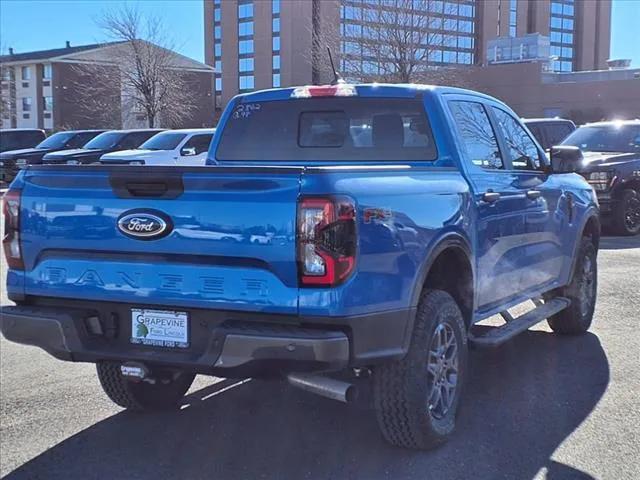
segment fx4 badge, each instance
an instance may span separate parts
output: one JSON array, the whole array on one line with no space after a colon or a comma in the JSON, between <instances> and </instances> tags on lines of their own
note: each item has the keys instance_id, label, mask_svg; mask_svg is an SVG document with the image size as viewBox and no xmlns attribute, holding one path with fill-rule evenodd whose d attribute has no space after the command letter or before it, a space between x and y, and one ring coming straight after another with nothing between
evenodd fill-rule
<instances>
[{"instance_id":1,"label":"fx4 badge","mask_svg":"<svg viewBox=\"0 0 640 480\"><path fill-rule=\"evenodd\" d=\"M124 234L129 237L141 240L152 240L164 237L171 231L172 227L170 219L165 215L159 212L148 210L140 209L138 210L131 210L123 213L119 218L117 222L118 229Z\"/></svg>"}]
</instances>

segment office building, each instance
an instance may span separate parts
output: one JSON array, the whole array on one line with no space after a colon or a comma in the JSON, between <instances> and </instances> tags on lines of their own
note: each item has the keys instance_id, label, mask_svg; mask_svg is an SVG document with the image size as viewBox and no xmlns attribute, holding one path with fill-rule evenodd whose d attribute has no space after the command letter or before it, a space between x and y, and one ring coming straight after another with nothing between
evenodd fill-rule
<instances>
[{"instance_id":1,"label":"office building","mask_svg":"<svg viewBox=\"0 0 640 480\"><path fill-rule=\"evenodd\" d=\"M527 37L532 34L537 54L548 55L548 70L555 72L569 72L604 69L609 55L611 8L611 0L301 0L204 0L205 44L205 62L215 68L216 108L221 108L237 93L257 89L322 82L330 79L329 63L323 50L329 44L336 56L336 63L346 76L373 78L388 66L383 58L372 58L364 46L385 24L380 18L399 11L423 20L415 22L428 52L424 55L423 68L443 66L479 66L488 64L489 42L501 37ZM349 69L361 60L356 75Z\"/></svg>"}]
</instances>

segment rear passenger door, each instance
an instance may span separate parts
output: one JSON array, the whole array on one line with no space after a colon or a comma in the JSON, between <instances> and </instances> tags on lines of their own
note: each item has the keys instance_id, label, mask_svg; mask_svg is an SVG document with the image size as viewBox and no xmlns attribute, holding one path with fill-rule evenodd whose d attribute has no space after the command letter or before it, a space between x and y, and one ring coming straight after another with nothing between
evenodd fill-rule
<instances>
[{"instance_id":1,"label":"rear passenger door","mask_svg":"<svg viewBox=\"0 0 640 480\"><path fill-rule=\"evenodd\" d=\"M561 231L570 221L567 208L568 200L555 176L549 175L546 171L546 157L519 121L509 111L498 105L492 105L490 109L495 128L502 140L509 175L513 180L512 187L523 197L525 204L525 224L526 238L521 245L519 262L528 266L519 282L523 290L537 289L556 282L561 276L567 261L561 240Z\"/></svg>"},{"instance_id":2,"label":"rear passenger door","mask_svg":"<svg viewBox=\"0 0 640 480\"><path fill-rule=\"evenodd\" d=\"M526 234L525 219L526 201L517 185L517 174L509 169L504 153L490 118L490 113L484 99L476 97L455 95L448 102L457 130L457 142L462 153L466 171L471 184L477 213L476 224L476 251L477 299L480 310L480 314L502 304L515 296L521 291L520 280L522 272L527 266L522 260Z\"/></svg>"}]
</instances>

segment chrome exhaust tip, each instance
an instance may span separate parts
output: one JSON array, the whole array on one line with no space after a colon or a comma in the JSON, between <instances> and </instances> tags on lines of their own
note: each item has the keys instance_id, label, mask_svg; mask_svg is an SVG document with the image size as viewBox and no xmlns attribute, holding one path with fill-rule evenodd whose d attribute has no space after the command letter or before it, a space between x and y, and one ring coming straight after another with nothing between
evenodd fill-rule
<instances>
[{"instance_id":1,"label":"chrome exhaust tip","mask_svg":"<svg viewBox=\"0 0 640 480\"><path fill-rule=\"evenodd\" d=\"M307 373L291 373L287 375L287 380L291 385L301 389L324 397L343 402L348 403L355 401L358 395L358 391L356 386L350 383L335 379L315 374Z\"/></svg>"}]
</instances>

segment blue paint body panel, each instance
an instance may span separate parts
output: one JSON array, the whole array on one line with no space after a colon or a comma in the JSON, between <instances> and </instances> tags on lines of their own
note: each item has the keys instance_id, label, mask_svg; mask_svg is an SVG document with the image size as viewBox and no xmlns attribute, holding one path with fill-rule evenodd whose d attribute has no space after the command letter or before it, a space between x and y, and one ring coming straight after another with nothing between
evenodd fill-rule
<instances>
[{"instance_id":1,"label":"blue paint body panel","mask_svg":"<svg viewBox=\"0 0 640 480\"><path fill-rule=\"evenodd\" d=\"M444 238L455 237L468 246L474 276L474 322L569 281L579 236L587 220L599 212L590 186L578 175L508 170L487 171L466 160L448 104L451 99L465 99L510 110L495 99L468 91L450 88L382 85L356 87L360 97L422 98L437 147L438 159L431 162L386 163L361 161L348 164L281 162L276 165L216 161L215 153L226 122L237 103L289 100L293 89L277 89L238 96L225 110L210 149L208 166L178 170L184 189L175 199L118 198L110 181L111 167L42 167L23 170L11 187L22 191L22 243L25 271L10 270L6 283L10 295L51 297L307 316L342 317L411 309L417 302L416 294L432 255ZM352 197L357 207L358 254L356 272L343 284L334 288L300 288L295 244L297 202L302 195L335 195ZM170 218L174 228L165 238L143 242L123 235L116 226L118 217L133 208L160 211ZM365 222L364 211L369 208L385 209L391 216L381 221ZM481 200L487 189L502 193L501 201L490 205ZM542 197L532 202L524 195L529 188L543 190ZM129 167L142 176L158 167Z\"/></svg>"}]
</instances>

